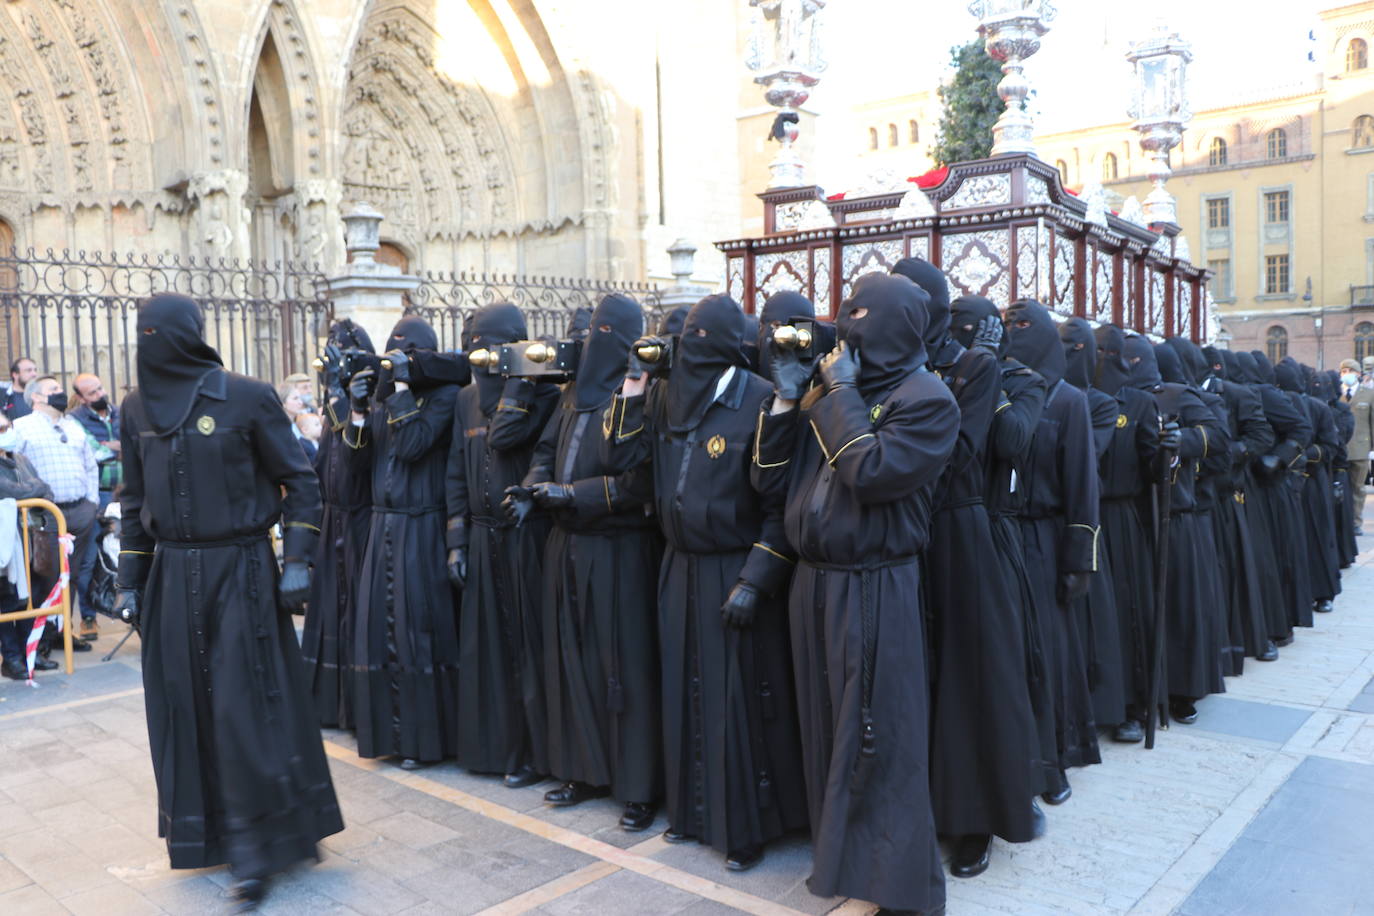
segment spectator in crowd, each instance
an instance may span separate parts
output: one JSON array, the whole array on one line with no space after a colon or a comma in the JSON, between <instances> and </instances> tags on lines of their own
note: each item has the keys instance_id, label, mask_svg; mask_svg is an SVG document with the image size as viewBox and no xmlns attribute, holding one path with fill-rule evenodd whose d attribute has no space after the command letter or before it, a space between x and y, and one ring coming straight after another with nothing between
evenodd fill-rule
<instances>
[{"instance_id":1,"label":"spectator in crowd","mask_svg":"<svg viewBox=\"0 0 1374 916\"><path fill-rule=\"evenodd\" d=\"M283 387L293 387L300 395L307 410L314 410L314 397L315 385L310 376L304 373L294 373L287 376L283 381Z\"/></svg>"},{"instance_id":2,"label":"spectator in crowd","mask_svg":"<svg viewBox=\"0 0 1374 916\"><path fill-rule=\"evenodd\" d=\"M1374 355L1369 356L1365 356L1362 361L1363 371L1361 378L1361 384L1365 387L1374 387Z\"/></svg>"},{"instance_id":3,"label":"spectator in crowd","mask_svg":"<svg viewBox=\"0 0 1374 916\"><path fill-rule=\"evenodd\" d=\"M30 460L39 475L53 490L52 498L64 515L68 532L75 539L73 558L85 557L94 533L100 495L97 460L85 430L75 418L65 415L67 396L57 379L45 375L25 388L24 396L33 412L13 422L21 437L16 449ZM82 621L77 637L93 639L99 634L94 611L80 604Z\"/></svg>"},{"instance_id":4,"label":"spectator in crowd","mask_svg":"<svg viewBox=\"0 0 1374 916\"><path fill-rule=\"evenodd\" d=\"M26 387L35 381L38 370L35 362L27 357L20 357L12 362L10 366L11 381L4 387L4 403L0 409L9 419L13 420L26 415L30 412L30 408L23 395Z\"/></svg>"},{"instance_id":5,"label":"spectator in crowd","mask_svg":"<svg viewBox=\"0 0 1374 916\"><path fill-rule=\"evenodd\" d=\"M1362 534L1364 505L1366 500L1365 482L1370 468L1370 451L1374 446L1374 383L1370 383L1368 372L1362 382L1359 372L1359 364L1349 359L1341 362L1339 399L1349 407L1354 418L1354 430L1346 446L1348 461L1348 477L1354 504L1354 529L1356 534ZM1371 358L1366 358L1367 366Z\"/></svg>"},{"instance_id":6,"label":"spectator in crowd","mask_svg":"<svg viewBox=\"0 0 1374 916\"><path fill-rule=\"evenodd\" d=\"M73 381L74 400L78 406L70 413L89 435L97 460L99 487L98 514L103 514L121 481L122 467L120 459L120 427L119 412L106 391L100 378L93 374L83 373L77 375ZM77 592L83 604L94 607L90 599L90 585L97 557L96 539L92 536L86 553L73 560L73 565L77 570L76 584Z\"/></svg>"},{"instance_id":7,"label":"spectator in crowd","mask_svg":"<svg viewBox=\"0 0 1374 916\"><path fill-rule=\"evenodd\" d=\"M305 451L307 459L313 464L318 453L319 444L322 433L322 418L318 413L303 412L296 415L294 419L295 433Z\"/></svg>"},{"instance_id":8,"label":"spectator in crowd","mask_svg":"<svg viewBox=\"0 0 1374 916\"><path fill-rule=\"evenodd\" d=\"M19 435L6 415L0 414L0 499L28 499L35 498L52 499L52 490L39 477L32 464L18 451ZM26 679L25 645L31 628L31 620L0 623L0 654L3 658L0 668L0 673L6 678L18 680ZM5 570L0 569L0 613L11 613L27 607L27 601L20 597L19 583L12 580ZM50 670L58 667L57 663L41 657L35 659L35 670Z\"/></svg>"},{"instance_id":9,"label":"spectator in crowd","mask_svg":"<svg viewBox=\"0 0 1374 916\"><path fill-rule=\"evenodd\" d=\"M314 399L301 391L295 375L287 377L277 388L277 394L288 417L291 421L291 430L297 441L301 442L308 458L313 459L313 451L306 445L301 427L296 423L298 416L310 412L310 406L309 402Z\"/></svg>"}]
</instances>

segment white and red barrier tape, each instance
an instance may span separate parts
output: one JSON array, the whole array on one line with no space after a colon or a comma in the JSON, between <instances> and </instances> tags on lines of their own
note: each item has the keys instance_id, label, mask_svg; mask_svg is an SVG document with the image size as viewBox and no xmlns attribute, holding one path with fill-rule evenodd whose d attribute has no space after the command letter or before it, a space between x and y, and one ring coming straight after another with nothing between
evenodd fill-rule
<instances>
[{"instance_id":1,"label":"white and red barrier tape","mask_svg":"<svg viewBox=\"0 0 1374 916\"><path fill-rule=\"evenodd\" d=\"M74 551L74 537L70 534L60 536L60 576L39 608L60 608L62 592L69 585L69 555ZM64 617L60 614L35 617L26 644L27 684L32 687L38 686L33 678L38 645L50 617L54 620L55 627L61 633Z\"/></svg>"}]
</instances>

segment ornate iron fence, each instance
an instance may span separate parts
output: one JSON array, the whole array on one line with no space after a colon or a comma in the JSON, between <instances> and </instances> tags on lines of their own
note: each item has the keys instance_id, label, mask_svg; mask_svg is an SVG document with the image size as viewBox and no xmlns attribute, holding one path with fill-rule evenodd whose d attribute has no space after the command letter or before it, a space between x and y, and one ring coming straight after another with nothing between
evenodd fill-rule
<instances>
[{"instance_id":1,"label":"ornate iron fence","mask_svg":"<svg viewBox=\"0 0 1374 916\"><path fill-rule=\"evenodd\" d=\"M182 294L199 303L205 318L207 339L231 370L275 383L289 373L305 371L318 351L332 313L325 277L317 268L279 262L275 264L100 252L48 250L41 255L31 249L0 254L0 334L10 361L23 355L33 359L42 373L58 376L66 386L77 372L96 372L111 392L125 392L134 385L135 315L139 301L165 291Z\"/></svg>"},{"instance_id":2,"label":"ornate iron fence","mask_svg":"<svg viewBox=\"0 0 1374 916\"><path fill-rule=\"evenodd\" d=\"M605 295L616 293L635 299L646 310L646 328L655 328L662 309L661 291L652 285L557 277L455 273L424 273L418 288L407 296L406 313L421 316L436 329L442 349L460 349L462 327L477 309L496 302L512 302L524 312L531 337L562 336L574 312L580 307L593 308Z\"/></svg>"}]
</instances>

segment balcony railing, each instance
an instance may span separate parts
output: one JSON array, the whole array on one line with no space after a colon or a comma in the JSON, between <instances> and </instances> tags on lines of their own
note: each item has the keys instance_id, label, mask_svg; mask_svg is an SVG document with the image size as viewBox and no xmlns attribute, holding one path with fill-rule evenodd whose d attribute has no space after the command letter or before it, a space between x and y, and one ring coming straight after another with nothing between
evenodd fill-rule
<instances>
[{"instance_id":1,"label":"balcony railing","mask_svg":"<svg viewBox=\"0 0 1374 916\"><path fill-rule=\"evenodd\" d=\"M1374 308L1374 285L1350 285L1351 301L1351 308Z\"/></svg>"}]
</instances>

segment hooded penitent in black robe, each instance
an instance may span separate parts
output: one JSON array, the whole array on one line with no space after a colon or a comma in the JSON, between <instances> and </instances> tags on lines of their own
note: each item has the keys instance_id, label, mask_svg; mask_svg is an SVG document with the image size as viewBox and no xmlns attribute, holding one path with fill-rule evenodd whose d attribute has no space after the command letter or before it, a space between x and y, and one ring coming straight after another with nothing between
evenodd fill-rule
<instances>
[{"instance_id":1,"label":"hooded penitent in black robe","mask_svg":"<svg viewBox=\"0 0 1374 916\"><path fill-rule=\"evenodd\" d=\"M783 531L780 488L750 483L759 405L769 394L769 385L742 367L743 314L728 296L709 296L690 309L668 379L653 384L645 395L615 398L606 441L609 467L632 474L631 488L653 506L666 543L658 585L659 633L662 664L662 729L668 815L672 829L729 854L751 850L806 822L786 617L781 601L792 565ZM724 624L721 607L738 582L760 595L751 627L737 629ZM718 395L718 384L729 369L734 372ZM786 464L772 470L777 477L786 474Z\"/></svg>"},{"instance_id":2,"label":"hooded penitent in black robe","mask_svg":"<svg viewBox=\"0 0 1374 916\"><path fill-rule=\"evenodd\" d=\"M158 793L158 832L165 838L172 868L204 868L227 862L239 878L264 878L316 853L316 841L343 829L289 610L279 605L278 572L268 529L282 520L286 559L305 561L313 548L321 513L318 484L270 385L224 371L217 354L204 341L200 309L189 298L156 296L138 309L137 388L123 401L120 588L141 592L142 669L150 748Z\"/></svg>"},{"instance_id":3,"label":"hooded penitent in black robe","mask_svg":"<svg viewBox=\"0 0 1374 916\"><path fill-rule=\"evenodd\" d=\"M1039 792L1038 751L1027 685L1023 609L1009 572L999 565L983 495L990 435L1001 397L1001 360L986 348L968 350L950 336L950 307L944 274L923 260L902 259L892 271L908 277L927 293L927 322L923 340L933 368L951 390L960 408L960 427L955 449L936 487L929 543L924 555L923 598L932 660L930 790L936 828L942 836L996 835L1013 843L1034 839L1031 799Z\"/></svg>"},{"instance_id":4,"label":"hooded penitent in black robe","mask_svg":"<svg viewBox=\"0 0 1374 916\"><path fill-rule=\"evenodd\" d=\"M359 753L363 757L399 756L420 761L437 761L456 752L458 731L458 641L456 603L446 574L444 480L458 387L449 384L418 391L413 388L399 390L384 377L362 426L350 422L343 432L351 474L370 476L373 501L367 545L359 575L353 646L355 723ZM396 323L385 350L433 350L438 339L425 321L411 316Z\"/></svg>"},{"instance_id":5,"label":"hooded penitent in black robe","mask_svg":"<svg viewBox=\"0 0 1374 916\"><path fill-rule=\"evenodd\" d=\"M1301 469L1304 534L1307 541L1308 573L1312 601L1319 602L1332 600L1340 592L1339 555L1337 546L1329 462L1334 451L1342 445L1337 440L1334 422L1326 403L1305 393L1307 388L1299 364L1290 357L1286 357L1274 368L1279 388L1286 393L1295 394L1313 426L1313 441L1306 451L1306 460L1297 466ZM1310 625L1310 618L1302 625Z\"/></svg>"},{"instance_id":6,"label":"hooded penitent in black robe","mask_svg":"<svg viewBox=\"0 0 1374 916\"><path fill-rule=\"evenodd\" d=\"M760 417L761 443L755 458L756 474L773 465L792 465L786 517L787 537L800 556L790 596L790 613L814 851L808 888L818 896L851 896L894 909L933 910L944 903L944 880L932 816L927 769L930 758L926 653L921 623L919 554L926 548L935 486L957 442L960 412L947 386L924 368L925 292L902 276L867 275L839 308L839 337L858 353L858 387L817 388L802 401L801 411Z\"/></svg>"},{"instance_id":7,"label":"hooded penitent in black robe","mask_svg":"<svg viewBox=\"0 0 1374 916\"><path fill-rule=\"evenodd\" d=\"M1125 720L1127 702L1118 615L1115 605L1116 591L1111 565L1104 560L1111 552L1105 528L1100 528L1098 542L1099 560L1096 573L1091 576L1087 595L1075 602L1072 611L1078 616L1078 630L1087 664L1088 682L1092 697L1094 720L1099 727L1117 725ZM1059 331L1065 352L1065 381L1086 394L1093 431L1094 449L1099 476L1099 522L1101 518L1101 469L1107 452L1114 442L1120 410L1116 397L1093 386L1097 360L1094 330L1084 318L1072 317L1060 324Z\"/></svg>"},{"instance_id":8,"label":"hooded penitent in black robe","mask_svg":"<svg viewBox=\"0 0 1374 916\"><path fill-rule=\"evenodd\" d=\"M1095 330L1096 354L1095 389L1112 395L1116 408L1111 441L1099 461L1101 534L1105 564L1111 570L1122 670L1122 684L1126 717L1143 722L1149 706L1149 669L1155 607L1155 559L1153 533L1148 524L1152 485L1160 479L1158 463L1160 430L1158 410L1152 395L1127 385L1129 373L1124 354L1125 336L1117 326L1105 325ZM1098 724L1112 725L1108 719Z\"/></svg>"},{"instance_id":9,"label":"hooded penitent in black robe","mask_svg":"<svg viewBox=\"0 0 1374 916\"><path fill-rule=\"evenodd\" d=\"M625 371L630 346L644 331L642 307L623 296L605 296L595 311L574 382L566 391L539 441L524 485L552 482L572 487L573 505L552 510L553 528L545 550L542 622L548 719L549 772L559 779L610 788L621 803L650 803L662 794L662 741L656 601L661 544L652 518L602 460L605 415Z\"/></svg>"},{"instance_id":10,"label":"hooded penitent in black robe","mask_svg":"<svg viewBox=\"0 0 1374 916\"><path fill-rule=\"evenodd\" d=\"M1327 404L1332 413L1339 448L1334 455L1332 463L1333 483L1337 480L1342 480L1342 492L1336 503L1337 541L1342 570L1352 565L1358 553L1354 532L1354 501L1353 490L1348 481L1349 460L1347 446L1353 435L1355 427L1353 412L1347 403L1340 398L1340 378L1337 370L1328 370L1324 373L1318 373L1313 383L1313 393Z\"/></svg>"},{"instance_id":11,"label":"hooded penitent in black robe","mask_svg":"<svg viewBox=\"0 0 1374 916\"><path fill-rule=\"evenodd\" d=\"M1256 658L1273 652L1263 613L1264 601L1260 590L1263 577L1251 520L1248 493L1252 485L1249 475L1249 466L1253 456L1267 453L1273 447L1273 432L1264 416L1259 398L1245 385L1231 380L1226 358L1234 359L1234 354L1209 347L1203 350L1209 375L1203 387L1222 398L1225 404L1231 445L1229 467L1216 480L1217 495L1213 517L1231 644L1241 646L1245 655Z\"/></svg>"},{"instance_id":12,"label":"hooded penitent in black robe","mask_svg":"<svg viewBox=\"0 0 1374 916\"><path fill-rule=\"evenodd\" d=\"M1021 480L1026 495L1019 518L1032 599L1031 614L1040 633L1046 673L1054 705L1057 760L1060 782L1048 791L1060 791L1066 769L1100 762L1092 700L1087 681L1087 659L1078 616L1072 613L1064 583L1072 575L1093 575L1099 567L1099 484L1093 431L1086 395L1063 379L1066 365L1063 345L1049 312L1039 303L1024 299L1008 307L1008 354L1043 375L1049 387L1046 403Z\"/></svg>"},{"instance_id":13,"label":"hooded penitent in black robe","mask_svg":"<svg viewBox=\"0 0 1374 916\"><path fill-rule=\"evenodd\" d=\"M458 764L479 773L514 774L526 766L541 774L548 772L541 608L542 557L549 528L548 514L535 508L519 526L501 509L506 489L519 484L529 469L533 451L560 395L555 384L514 377L507 379L487 369L476 370L473 383L457 395L445 483L448 548L468 548L468 571L462 594L459 631ZM514 304L497 303L478 310L468 325L471 347L491 349L528 338L524 316Z\"/></svg>"},{"instance_id":14,"label":"hooded penitent in black robe","mask_svg":"<svg viewBox=\"0 0 1374 916\"><path fill-rule=\"evenodd\" d=\"M350 416L347 398L335 392L325 405L324 421L328 424L319 446L314 465L319 480L323 504L321 532L313 561L313 571L300 646L321 726L351 728L351 644L357 575L365 549L370 513L370 476L348 474L342 434ZM360 348L373 353L372 345L364 329L345 319L331 326L328 341L341 349Z\"/></svg>"}]
</instances>

